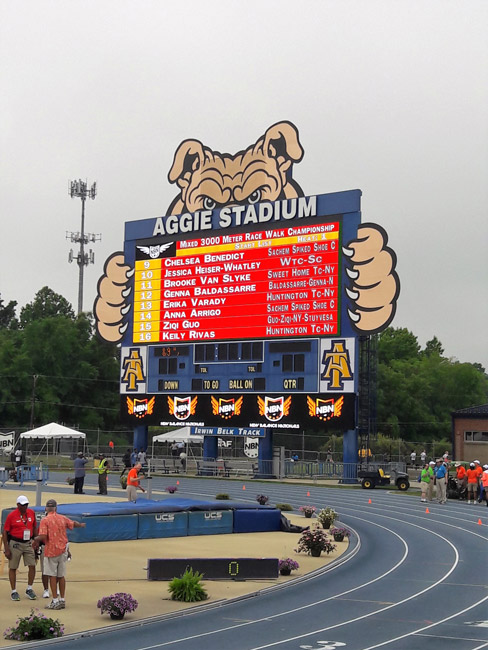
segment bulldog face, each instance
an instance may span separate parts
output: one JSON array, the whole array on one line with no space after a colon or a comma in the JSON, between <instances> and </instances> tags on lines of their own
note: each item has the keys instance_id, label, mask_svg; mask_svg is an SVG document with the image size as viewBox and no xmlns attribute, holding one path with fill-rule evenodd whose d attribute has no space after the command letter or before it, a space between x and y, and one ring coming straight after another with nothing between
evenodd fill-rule
<instances>
[{"instance_id":1,"label":"bulldog face","mask_svg":"<svg viewBox=\"0 0 488 650\"><path fill-rule=\"evenodd\" d=\"M229 205L254 203L303 196L302 190L292 178L292 162L299 162L303 156L303 150L299 142L297 129L290 122L281 122L269 128L257 142L246 150L233 155L216 153L196 140L185 140L176 151L173 164L168 176L170 183L176 183L180 189L180 193L169 207L168 214L178 214L200 210L211 210Z\"/></svg>"}]
</instances>

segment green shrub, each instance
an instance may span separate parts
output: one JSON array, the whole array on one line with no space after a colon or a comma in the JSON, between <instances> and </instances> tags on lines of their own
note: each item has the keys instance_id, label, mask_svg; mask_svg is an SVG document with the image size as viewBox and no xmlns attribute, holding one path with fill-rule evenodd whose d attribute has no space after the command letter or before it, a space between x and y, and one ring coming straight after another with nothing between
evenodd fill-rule
<instances>
[{"instance_id":1,"label":"green shrub","mask_svg":"<svg viewBox=\"0 0 488 650\"><path fill-rule=\"evenodd\" d=\"M184 602L195 602L205 600L208 598L208 594L202 585L200 584L203 576L204 575L196 571L195 573L191 567L186 569L185 573L179 578L174 578L169 584L169 590L171 595L171 599Z\"/></svg>"},{"instance_id":2,"label":"green shrub","mask_svg":"<svg viewBox=\"0 0 488 650\"><path fill-rule=\"evenodd\" d=\"M229 500L230 498L228 494L226 493L218 493L215 498L218 500Z\"/></svg>"},{"instance_id":3,"label":"green shrub","mask_svg":"<svg viewBox=\"0 0 488 650\"><path fill-rule=\"evenodd\" d=\"M284 503L277 503L275 507L281 511L292 511L293 509L293 508L290 504Z\"/></svg>"}]
</instances>

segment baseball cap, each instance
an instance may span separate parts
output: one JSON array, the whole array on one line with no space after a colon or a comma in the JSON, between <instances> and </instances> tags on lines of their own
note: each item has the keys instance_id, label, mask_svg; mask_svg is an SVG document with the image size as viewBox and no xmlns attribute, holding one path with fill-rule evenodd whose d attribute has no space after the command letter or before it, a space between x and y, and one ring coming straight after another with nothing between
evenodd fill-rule
<instances>
[{"instance_id":1,"label":"baseball cap","mask_svg":"<svg viewBox=\"0 0 488 650\"><path fill-rule=\"evenodd\" d=\"M475 463L473 462L469 464L470 468L474 468L475 467Z\"/></svg>"},{"instance_id":2,"label":"baseball cap","mask_svg":"<svg viewBox=\"0 0 488 650\"><path fill-rule=\"evenodd\" d=\"M484 464L486 465L483 465L483 469L488 470L488 464Z\"/></svg>"},{"instance_id":3,"label":"baseball cap","mask_svg":"<svg viewBox=\"0 0 488 650\"><path fill-rule=\"evenodd\" d=\"M28 498L24 495L19 495L17 499L17 504L24 505L30 504Z\"/></svg>"},{"instance_id":4,"label":"baseball cap","mask_svg":"<svg viewBox=\"0 0 488 650\"><path fill-rule=\"evenodd\" d=\"M52 499L49 499L46 503L46 507L56 507L57 505L57 504L56 500Z\"/></svg>"},{"instance_id":5,"label":"baseball cap","mask_svg":"<svg viewBox=\"0 0 488 650\"><path fill-rule=\"evenodd\" d=\"M462 465L459 463L455 463L455 467L459 467Z\"/></svg>"},{"instance_id":6,"label":"baseball cap","mask_svg":"<svg viewBox=\"0 0 488 650\"><path fill-rule=\"evenodd\" d=\"M78 454L78 456L83 456L83 452L81 451L79 451Z\"/></svg>"},{"instance_id":7,"label":"baseball cap","mask_svg":"<svg viewBox=\"0 0 488 650\"><path fill-rule=\"evenodd\" d=\"M479 464L480 464L480 461L479 460L475 460L472 462Z\"/></svg>"},{"instance_id":8,"label":"baseball cap","mask_svg":"<svg viewBox=\"0 0 488 650\"><path fill-rule=\"evenodd\" d=\"M429 464L430 465L435 465L435 462L434 461L430 461Z\"/></svg>"}]
</instances>

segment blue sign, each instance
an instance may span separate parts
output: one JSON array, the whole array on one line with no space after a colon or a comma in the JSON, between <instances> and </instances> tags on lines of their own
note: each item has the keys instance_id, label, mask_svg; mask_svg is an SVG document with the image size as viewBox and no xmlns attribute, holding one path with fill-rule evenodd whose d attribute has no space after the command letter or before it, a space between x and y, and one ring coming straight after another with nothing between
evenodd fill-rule
<instances>
[{"instance_id":1,"label":"blue sign","mask_svg":"<svg viewBox=\"0 0 488 650\"><path fill-rule=\"evenodd\" d=\"M260 428L244 428L222 427L203 427L195 426L190 428L190 435L219 436L232 436L255 437L265 437L265 430Z\"/></svg>"}]
</instances>

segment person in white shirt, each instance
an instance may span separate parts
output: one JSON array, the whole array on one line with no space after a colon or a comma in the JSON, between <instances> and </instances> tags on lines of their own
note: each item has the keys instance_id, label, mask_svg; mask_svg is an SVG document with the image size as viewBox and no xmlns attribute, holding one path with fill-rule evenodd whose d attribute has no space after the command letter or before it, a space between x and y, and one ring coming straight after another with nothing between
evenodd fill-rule
<instances>
[{"instance_id":1,"label":"person in white shirt","mask_svg":"<svg viewBox=\"0 0 488 650\"><path fill-rule=\"evenodd\" d=\"M146 463L146 452L142 450L138 452L138 461L143 467Z\"/></svg>"}]
</instances>

